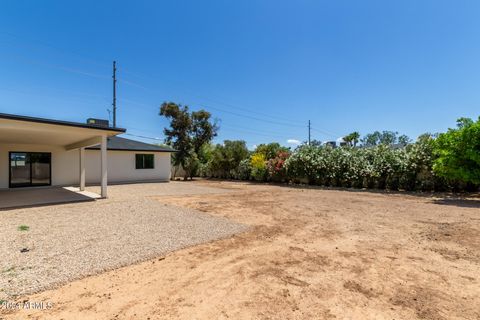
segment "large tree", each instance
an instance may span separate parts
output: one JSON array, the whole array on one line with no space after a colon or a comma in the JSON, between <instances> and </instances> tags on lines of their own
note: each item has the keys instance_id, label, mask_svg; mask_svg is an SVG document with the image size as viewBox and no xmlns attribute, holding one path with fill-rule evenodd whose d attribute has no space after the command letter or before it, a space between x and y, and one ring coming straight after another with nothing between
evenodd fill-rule
<instances>
[{"instance_id":1,"label":"large tree","mask_svg":"<svg viewBox=\"0 0 480 320\"><path fill-rule=\"evenodd\" d=\"M451 180L456 180L476 185L480 185L480 117L477 122L467 118L462 118L457 121L457 128L448 130L448 132L440 134L435 141L435 153L437 157L433 167L435 172L439 175Z\"/></svg>"},{"instance_id":2,"label":"large tree","mask_svg":"<svg viewBox=\"0 0 480 320\"><path fill-rule=\"evenodd\" d=\"M170 122L170 128L164 128L165 142L177 150L173 157L173 162L174 166L181 166L185 171L185 179L192 176L198 166L198 154L203 146L208 143L217 135L218 127L215 121L211 121L211 114L205 110L201 110L194 112L189 112L188 106L184 106L171 102L164 102L160 108L160 115L166 117Z\"/></svg>"}]
</instances>

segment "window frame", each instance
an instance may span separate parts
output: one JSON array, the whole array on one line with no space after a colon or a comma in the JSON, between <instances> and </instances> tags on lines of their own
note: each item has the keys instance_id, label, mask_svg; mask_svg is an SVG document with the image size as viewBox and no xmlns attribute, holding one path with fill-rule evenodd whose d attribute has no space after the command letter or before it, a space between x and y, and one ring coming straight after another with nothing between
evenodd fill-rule
<instances>
[{"instance_id":1,"label":"window frame","mask_svg":"<svg viewBox=\"0 0 480 320\"><path fill-rule=\"evenodd\" d=\"M9 188L35 187L46 186L52 186L52 153L50 152L15 151L14 151L8 151L8 162L9 170L8 174ZM29 164L29 175L30 183L12 183L12 167L11 162L12 154L26 154L26 160ZM41 183L33 182L32 168L31 155L39 155L39 154L47 156L48 160L49 170L49 179L48 183Z\"/></svg>"},{"instance_id":2,"label":"window frame","mask_svg":"<svg viewBox=\"0 0 480 320\"><path fill-rule=\"evenodd\" d=\"M136 153L135 156L135 168L136 170L140 170L155 169L155 156L154 154ZM146 165L150 163L147 160L147 158L151 158L151 167Z\"/></svg>"}]
</instances>

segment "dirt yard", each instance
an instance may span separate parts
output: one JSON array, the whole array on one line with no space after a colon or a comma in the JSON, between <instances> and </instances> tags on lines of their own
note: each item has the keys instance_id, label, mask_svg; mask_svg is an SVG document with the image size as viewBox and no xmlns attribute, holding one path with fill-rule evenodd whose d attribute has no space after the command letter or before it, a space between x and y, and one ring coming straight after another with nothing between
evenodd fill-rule
<instances>
[{"instance_id":1,"label":"dirt yard","mask_svg":"<svg viewBox=\"0 0 480 320\"><path fill-rule=\"evenodd\" d=\"M50 309L0 313L0 318L69 319L344 319L480 319L480 198L458 200L416 195L331 190L223 182L200 181L194 183L220 188L234 189L233 192L203 195L155 197L162 203L194 209L252 226L250 231L225 239L184 249L156 259L73 282L57 289L22 298L22 301L53 303Z\"/></svg>"}]
</instances>

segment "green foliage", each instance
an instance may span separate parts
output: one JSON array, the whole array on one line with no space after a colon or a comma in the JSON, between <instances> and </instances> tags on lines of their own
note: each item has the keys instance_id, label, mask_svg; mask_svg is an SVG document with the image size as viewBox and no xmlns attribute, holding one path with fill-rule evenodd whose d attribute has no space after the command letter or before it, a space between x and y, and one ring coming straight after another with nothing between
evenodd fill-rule
<instances>
[{"instance_id":1,"label":"green foliage","mask_svg":"<svg viewBox=\"0 0 480 320\"><path fill-rule=\"evenodd\" d=\"M17 227L18 231L28 231L30 227L26 225L21 225Z\"/></svg>"},{"instance_id":2,"label":"green foliage","mask_svg":"<svg viewBox=\"0 0 480 320\"><path fill-rule=\"evenodd\" d=\"M427 136L405 148L396 148L383 144L368 148L353 148L349 147L339 148L308 146L300 146L285 162L287 176L294 182L298 182L338 187L373 188L396 190L430 190L446 188L445 181L432 172L433 155L432 136Z\"/></svg>"},{"instance_id":3,"label":"green foliage","mask_svg":"<svg viewBox=\"0 0 480 320\"><path fill-rule=\"evenodd\" d=\"M457 128L439 135L423 134L413 144L408 136L391 131L375 132L364 136L361 147L356 147L360 134L356 131L344 137L347 146L336 148L318 143L300 145L293 152L277 143L260 144L252 155L248 152L244 141L225 141L223 145L204 144L198 151L198 159L200 163L196 168L193 162L192 167L202 175L208 177L248 180L303 183L336 187L371 188L395 190L441 191L448 190L475 190L480 184L480 119L476 122L467 118L462 118L457 121Z\"/></svg>"},{"instance_id":4,"label":"green foliage","mask_svg":"<svg viewBox=\"0 0 480 320\"><path fill-rule=\"evenodd\" d=\"M289 152L289 148L283 147L278 143L274 142L274 143L265 144L261 144L257 146L254 152L255 153L264 155L265 160L268 160L276 157L279 152Z\"/></svg>"},{"instance_id":5,"label":"green foliage","mask_svg":"<svg viewBox=\"0 0 480 320\"><path fill-rule=\"evenodd\" d=\"M475 123L472 119L462 118L457 121L457 129L448 129L448 132L440 134L435 141L435 154L437 158L434 163L433 168L436 173L451 182L457 181L470 184L480 185L480 117Z\"/></svg>"},{"instance_id":6,"label":"green foliage","mask_svg":"<svg viewBox=\"0 0 480 320\"><path fill-rule=\"evenodd\" d=\"M353 132L342 138L349 146L357 147L356 146L359 141L360 137L360 133L356 131L354 132Z\"/></svg>"},{"instance_id":7,"label":"green foliage","mask_svg":"<svg viewBox=\"0 0 480 320\"><path fill-rule=\"evenodd\" d=\"M258 152L259 153L255 153L251 156L250 163L252 168L251 175L254 180L259 181L264 181L268 178L267 173L268 173L266 163L266 157L264 153Z\"/></svg>"},{"instance_id":8,"label":"green foliage","mask_svg":"<svg viewBox=\"0 0 480 320\"><path fill-rule=\"evenodd\" d=\"M205 143L200 149L197 154L199 160L202 164L206 164L207 163L212 159L214 151L215 151L215 145L214 145L210 143Z\"/></svg>"},{"instance_id":9,"label":"green foliage","mask_svg":"<svg viewBox=\"0 0 480 320\"><path fill-rule=\"evenodd\" d=\"M201 164L199 154L202 150L203 146L207 144L216 136L218 129L216 122L210 122L211 115L208 111L202 110L190 113L188 106L178 105L172 102L164 102L160 108L160 115L165 117L170 120L170 128L165 128L164 133L166 137L164 141L178 151L172 155L174 166L182 166L186 173L185 178L194 176Z\"/></svg>"},{"instance_id":10,"label":"green foliage","mask_svg":"<svg viewBox=\"0 0 480 320\"><path fill-rule=\"evenodd\" d=\"M310 143L311 146L316 146L320 147L322 144L322 142L320 140L312 139ZM308 144L308 141L307 141L302 144Z\"/></svg>"},{"instance_id":11,"label":"green foliage","mask_svg":"<svg viewBox=\"0 0 480 320\"><path fill-rule=\"evenodd\" d=\"M192 153L185 161L183 167L183 168L185 172L185 177L188 178L192 178L197 175L201 164L196 153Z\"/></svg>"},{"instance_id":12,"label":"green foliage","mask_svg":"<svg viewBox=\"0 0 480 320\"><path fill-rule=\"evenodd\" d=\"M191 129L192 139L193 146L195 153L199 154L202 147L210 142L216 135L219 128L216 121L210 123L211 114L204 110L200 110L192 113L191 114L192 125Z\"/></svg>"},{"instance_id":13,"label":"green foliage","mask_svg":"<svg viewBox=\"0 0 480 320\"><path fill-rule=\"evenodd\" d=\"M406 135L402 135L398 137L398 143L403 146L406 146L411 143L411 139Z\"/></svg>"},{"instance_id":14,"label":"green foliage","mask_svg":"<svg viewBox=\"0 0 480 320\"><path fill-rule=\"evenodd\" d=\"M178 151L173 156L173 164L177 166L178 165L184 166L186 159L191 156L193 149L193 142L190 133L192 125L192 121L189 112L188 106L184 106L178 105L172 102L164 102L161 106L160 111L160 115L165 117L170 120L170 128L164 128L165 139L165 143L171 146Z\"/></svg>"},{"instance_id":15,"label":"green foliage","mask_svg":"<svg viewBox=\"0 0 480 320\"><path fill-rule=\"evenodd\" d=\"M225 140L223 144L217 144L211 151L210 158L202 170L202 176L208 177L223 178L229 179L239 175L238 169L241 161L247 158L249 154L245 141L237 140L235 141Z\"/></svg>"},{"instance_id":16,"label":"green foliage","mask_svg":"<svg viewBox=\"0 0 480 320\"><path fill-rule=\"evenodd\" d=\"M250 161L251 160L247 158L240 161L238 168L233 170L233 177L234 179L243 180L250 180L252 176L252 168Z\"/></svg>"},{"instance_id":17,"label":"green foliage","mask_svg":"<svg viewBox=\"0 0 480 320\"><path fill-rule=\"evenodd\" d=\"M374 132L366 135L361 141L365 147L370 147L380 145L380 144L389 145L399 144L405 146L410 142L410 138L405 135L398 136L398 132L388 131L379 132L378 130Z\"/></svg>"}]
</instances>

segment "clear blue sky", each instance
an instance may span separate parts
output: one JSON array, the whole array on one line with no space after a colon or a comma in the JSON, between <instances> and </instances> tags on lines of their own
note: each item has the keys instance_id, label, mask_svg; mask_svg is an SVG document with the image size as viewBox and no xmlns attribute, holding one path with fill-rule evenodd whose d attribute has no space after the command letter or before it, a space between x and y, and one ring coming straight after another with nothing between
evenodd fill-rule
<instances>
[{"instance_id":1,"label":"clear blue sky","mask_svg":"<svg viewBox=\"0 0 480 320\"><path fill-rule=\"evenodd\" d=\"M111 102L111 60L118 60L118 124L128 129L130 134L163 138L162 128L168 123L158 115L158 106L166 100L187 104L194 109L204 107L222 122L217 142L226 139L245 139L249 147L264 142L276 141L286 144L288 139L307 140L307 120L312 120L312 137L321 140L331 140L357 129L363 134L376 130L393 130L414 137L424 132L439 132L455 125L456 118L463 116L478 118L480 110L480 2L475 0L329 1L312 0L282 1L276 0L208 1L76 1L1 1L0 10L0 112L81 121L89 117L107 118Z\"/></svg>"}]
</instances>

